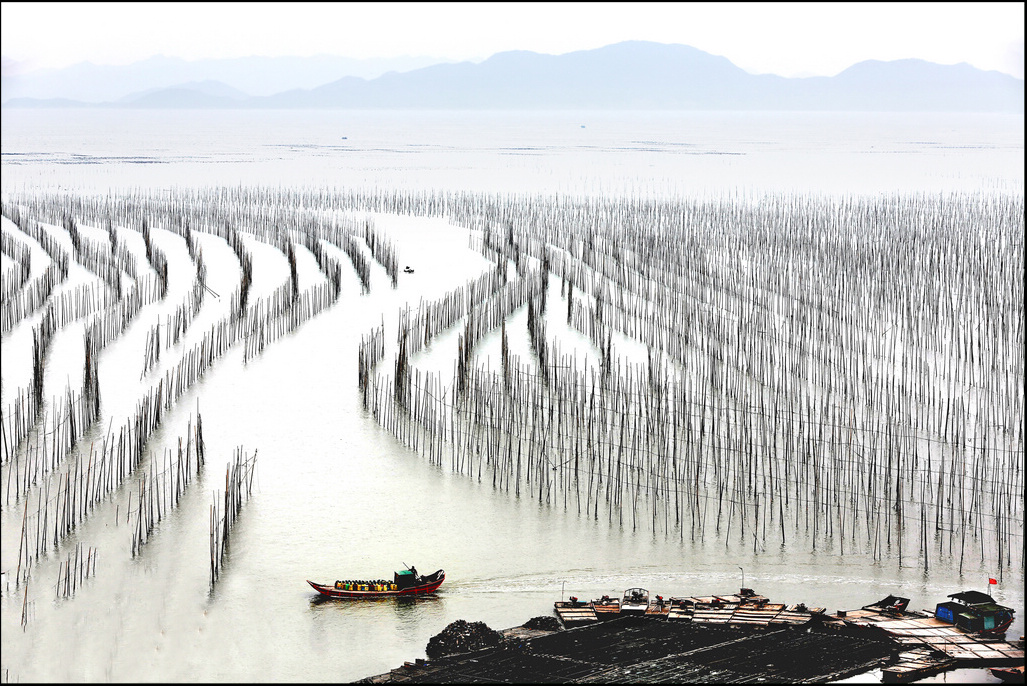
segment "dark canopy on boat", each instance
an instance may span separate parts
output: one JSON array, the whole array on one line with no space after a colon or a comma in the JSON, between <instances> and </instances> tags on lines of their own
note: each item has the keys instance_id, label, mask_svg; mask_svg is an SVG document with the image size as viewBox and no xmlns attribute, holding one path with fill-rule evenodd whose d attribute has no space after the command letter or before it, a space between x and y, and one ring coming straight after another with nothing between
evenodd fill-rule
<instances>
[{"instance_id":1,"label":"dark canopy on boat","mask_svg":"<svg viewBox=\"0 0 1027 686\"><path fill-rule=\"evenodd\" d=\"M890 594L882 600L866 607L877 607L886 608L899 611L904 612L908 606L910 599L896 596Z\"/></svg>"},{"instance_id":2,"label":"dark canopy on boat","mask_svg":"<svg viewBox=\"0 0 1027 686\"><path fill-rule=\"evenodd\" d=\"M947 597L972 605L989 603L994 604L995 602L991 596L982 592L970 590L959 593L951 594Z\"/></svg>"}]
</instances>

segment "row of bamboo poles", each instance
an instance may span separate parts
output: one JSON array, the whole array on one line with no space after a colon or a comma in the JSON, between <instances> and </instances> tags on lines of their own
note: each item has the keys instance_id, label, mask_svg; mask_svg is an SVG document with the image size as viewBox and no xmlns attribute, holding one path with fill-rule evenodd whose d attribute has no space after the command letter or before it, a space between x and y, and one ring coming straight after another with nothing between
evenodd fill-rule
<instances>
[{"instance_id":1,"label":"row of bamboo poles","mask_svg":"<svg viewBox=\"0 0 1027 686\"><path fill-rule=\"evenodd\" d=\"M228 550L231 531L243 505L251 497L257 454L256 449L252 456L245 456L241 446L236 449L232 462L226 467L225 489L223 493L215 491L210 511L210 586L212 589L220 577L226 554Z\"/></svg>"},{"instance_id":2,"label":"row of bamboo poles","mask_svg":"<svg viewBox=\"0 0 1027 686\"><path fill-rule=\"evenodd\" d=\"M5 230L0 230L0 252L8 256L16 266L13 270L3 272L0 284L0 301L6 301L25 285L31 273L31 251L29 247L14 239L11 233Z\"/></svg>"},{"instance_id":3,"label":"row of bamboo poles","mask_svg":"<svg viewBox=\"0 0 1027 686\"><path fill-rule=\"evenodd\" d=\"M496 204L485 217L467 214L466 223L480 228L483 253L512 263L519 273L537 271L559 277L569 325L594 342L600 365L580 372L545 336L544 303L548 288L531 288L526 300L533 366L512 373L504 342L502 374L472 366L473 335L461 336L450 402L443 401L448 384L435 375L419 376L405 343L418 335L401 321L394 379L362 381L371 413L408 445L437 460L448 443L454 468L519 492L522 476L541 501L561 500L597 517L601 500L612 520L638 527L641 507L649 507L651 527L703 538L709 521L719 535L733 529L760 548L776 528L783 546L792 531L801 532L812 547L828 544L843 552L861 549L879 559L887 549L902 562L908 530L917 526L915 554L926 569L933 555L964 560L969 536L982 554L1007 566L1023 558L1023 398L1022 199L957 197L854 202L826 208L802 198L769 202L768 217L744 207L645 208L644 221L631 225L625 208L578 207L590 222L554 221L550 206L544 221L533 225L520 206ZM628 364L611 350L614 336L642 341L650 359L644 364ZM658 236L644 227L671 223L665 210L676 210L679 235ZM476 309L504 311L502 298L488 297ZM976 389L968 398L954 391L967 381ZM855 252L853 234L868 245ZM897 298L879 287L888 280ZM508 216L520 212L518 231Z\"/></svg>"},{"instance_id":4,"label":"row of bamboo poles","mask_svg":"<svg viewBox=\"0 0 1027 686\"><path fill-rule=\"evenodd\" d=\"M375 230L373 221L367 219L364 224L363 238L373 257L385 270L389 277L393 288L397 287L398 280L399 264L396 250L391 243Z\"/></svg>"},{"instance_id":5,"label":"row of bamboo poles","mask_svg":"<svg viewBox=\"0 0 1027 686\"><path fill-rule=\"evenodd\" d=\"M341 264L316 240L303 236L325 277L325 282L300 293L295 249L291 240L275 239L290 263L290 279L271 296L243 309L253 264L237 231L225 226L226 239L240 258L242 276L229 316L213 325L193 348L187 351L176 366L169 368L138 404L136 415L113 441L110 430L98 452L91 446L88 461L80 454L57 478L54 497L50 495L54 482L39 479L55 469L71 452L89 422L53 415L51 430L37 433L35 448L23 439L30 432L19 427L29 416L38 417L38 403L32 407L21 393L15 418L19 440L8 441L5 422L6 454L22 453L8 467L7 491L16 503L23 498L22 544L15 584L27 583L33 562L72 531L100 499L113 492L142 461L144 446L169 409L219 357L240 341L245 343L247 357L257 354L268 343L334 303L341 290ZM131 500L124 516L135 517L133 552L138 552L162 517L176 505L192 470L182 468L180 458L173 468L158 472L154 461L138 482L139 494L133 509ZM139 304L111 318L113 307L102 311L86 334L86 392L77 395L68 390L65 406L98 414L99 400L95 360L100 347L118 336L139 309ZM158 276L149 302L163 299L167 292L167 261L150 239L146 216L134 220L143 226L148 259ZM188 222L183 229L197 276L188 301L191 322L206 274ZM83 246L91 245L79 233L77 220L63 213L62 224L78 254L95 254ZM109 216L106 221L112 252L123 247ZM38 486L35 514L29 514L29 487ZM61 327L52 315L41 332L52 333ZM41 379L45 356L37 353L36 368ZM188 326L187 321L178 327L181 335ZM43 437L48 437L50 446L43 445ZM152 344L145 354L152 355Z\"/></svg>"},{"instance_id":6,"label":"row of bamboo poles","mask_svg":"<svg viewBox=\"0 0 1027 686\"><path fill-rule=\"evenodd\" d=\"M106 256L96 245L83 239L73 218L64 215L63 221L72 243L74 259L102 276L107 287L97 288L95 283L79 284L74 289L61 291L55 298L50 298L39 322L33 329L33 372L30 392L18 391L18 401L4 413L2 424L4 452L4 464L11 457L13 446L24 440L35 425L34 420L42 403L45 360L54 335L70 323L91 314L96 314L86 328L85 347L97 352L118 335L144 304L155 301L161 296L145 282L123 297L120 278L121 270L135 275L134 258L125 249L116 249L112 240L110 256ZM17 207L5 206L5 212L18 222L18 227L28 229L28 235L39 243L52 261L43 277L59 264L61 273L67 274L68 255L53 236L38 223L27 222ZM6 303L33 300L36 289L19 292L20 297ZM20 401L24 397L31 397L31 407Z\"/></svg>"},{"instance_id":7,"label":"row of bamboo poles","mask_svg":"<svg viewBox=\"0 0 1027 686\"><path fill-rule=\"evenodd\" d=\"M208 287L206 267L202 258L202 252L198 251L192 258L196 267L195 279L183 302L178 305L174 313L167 315L164 324L164 337L161 336L161 324L159 320L147 333L144 354L144 366L140 378L145 377L159 362L162 351L178 345L202 307Z\"/></svg>"},{"instance_id":8,"label":"row of bamboo poles","mask_svg":"<svg viewBox=\"0 0 1027 686\"><path fill-rule=\"evenodd\" d=\"M54 335L88 309L72 309L60 307L68 294L64 292L58 300L48 305L39 324L33 328L33 364L31 389L18 389L16 401L4 410L0 424L3 436L3 465L8 465L11 458L35 428L43 402L46 355ZM83 341L86 363L84 369L84 384L80 396L89 398L82 411L91 407L91 413L80 420L79 430L68 449L99 415L99 385L96 375L97 356L112 341L119 337L144 305L153 301L157 294L150 281L144 278L140 286L127 291L121 299L95 315L85 327ZM78 400L70 399L64 405L78 405ZM70 389L65 396L72 395Z\"/></svg>"},{"instance_id":9,"label":"row of bamboo poles","mask_svg":"<svg viewBox=\"0 0 1027 686\"><path fill-rule=\"evenodd\" d=\"M198 346L185 354L174 374L174 385L178 393L189 387L208 365L240 339L246 338L247 357L258 353L268 342L297 326L329 305L339 293L341 278L341 267L335 259L315 246L315 254L329 281L328 287L319 287L299 295L296 283L295 256L289 284L282 287L290 293L287 299L277 292L270 302L261 301L240 320L238 303L246 299L243 294L249 281L249 270L244 268L239 290L234 297L233 317L228 321L215 324ZM37 415L35 410L39 406L46 349L52 336L68 319L58 320L51 316L45 316L36 330L32 407L27 407L25 402L17 402L14 412L7 412L4 417L5 456L10 455L13 446L22 442L34 424L28 419ZM98 340L101 347L118 336L144 304L160 299L166 288L166 259L159 250L151 246L146 252L164 275L154 286L145 289L146 298L131 297L142 289L137 289L117 302L118 311L112 312L110 307L94 320L87 331L87 339ZM205 286L205 270L187 225L185 229L187 243L198 264L196 279L187 304L192 315L198 310L198 295ZM151 369L158 358L158 334L151 329L145 353L145 368ZM229 243L234 245L244 267L251 261L236 232L227 227ZM181 324L176 327L176 335L180 335L192 317L175 317ZM66 227L75 227L77 222L64 216ZM110 227L110 236L117 236ZM111 240L112 250L117 241ZM142 226L147 226L144 216Z\"/></svg>"},{"instance_id":10,"label":"row of bamboo poles","mask_svg":"<svg viewBox=\"0 0 1027 686\"><path fill-rule=\"evenodd\" d=\"M462 473L597 517L696 539L735 538L760 550L770 542L904 559L914 555L925 568L937 559L976 554L1008 564L1023 559L1023 197L1001 193L826 198L794 195L706 200L622 199L238 187L107 197L78 195L65 200L64 213L127 224L157 216L171 232L199 226L226 239L246 262L231 225L246 226L255 238L284 247L294 280L262 310L262 318L280 321L296 296L293 242L334 245L348 254L364 289L371 285L358 236L391 277L395 253L378 232L339 215L360 211L442 216L471 229L475 247L496 264L478 280L399 315L395 364L383 366L385 331L374 330L360 344L357 378L366 408L401 441ZM440 332L455 329L459 335L452 379L417 370L418 352ZM529 357L521 360L508 349L507 322L522 308L527 309ZM562 351L561 341L577 331L591 341L592 364ZM490 367L480 343L494 329L501 329L500 363ZM54 204L46 195L17 199L23 206ZM233 311L245 318L245 283Z\"/></svg>"},{"instance_id":11,"label":"row of bamboo poles","mask_svg":"<svg viewBox=\"0 0 1027 686\"><path fill-rule=\"evenodd\" d=\"M2 203L2 216L12 221L19 231L39 243L50 259L50 263L44 272L9 297L4 298L0 312L0 335L6 335L20 322L46 304L53 289L64 281L67 277L70 258L65 250L37 223L31 221L19 211L17 207L8 203Z\"/></svg>"},{"instance_id":12,"label":"row of bamboo poles","mask_svg":"<svg viewBox=\"0 0 1027 686\"><path fill-rule=\"evenodd\" d=\"M98 359L92 341L87 337L85 343L83 386L79 392L66 388L63 402L59 403L55 400L50 403L50 431L46 430L46 416L43 417L43 430L28 434L30 439L14 457L6 462L6 479L3 479L4 491L3 509L17 502L59 466L100 415L100 395L97 369Z\"/></svg>"},{"instance_id":13,"label":"row of bamboo poles","mask_svg":"<svg viewBox=\"0 0 1027 686\"><path fill-rule=\"evenodd\" d=\"M171 450L165 450L162 470L158 472L157 462L151 461L148 472L138 480L138 491L136 496L135 521L132 544L132 553L135 557L150 539L153 530L179 503L194 475L198 476L205 462L205 446L202 434L202 417L197 413L195 433L192 429L190 420L186 433L186 443L184 451L181 436L178 440L177 456L173 458ZM130 497L125 519L129 519L133 513Z\"/></svg>"},{"instance_id":14,"label":"row of bamboo poles","mask_svg":"<svg viewBox=\"0 0 1027 686\"><path fill-rule=\"evenodd\" d=\"M144 459L149 438L160 425L163 415L162 397L148 395L137 408L135 413L116 434L110 428L98 446L94 441L87 453L75 453L70 462L35 489L35 504L31 495L23 496L22 517L18 559L15 580L16 586L27 581L34 564L51 550L57 550L65 539L70 535L135 472ZM131 497L125 511L126 523L133 512L139 517L136 529L152 530L151 513L156 512L157 521L176 504L187 481L182 475L186 466L176 463L170 476L161 476L154 471L150 478L163 480L145 500L138 499L135 508L131 508ZM192 446L198 465L204 460L201 423L197 417L196 427L187 438L187 444ZM120 522L121 508L117 505L114 520ZM170 487L162 482L171 479ZM146 484L139 487L145 494Z\"/></svg>"},{"instance_id":15,"label":"row of bamboo poles","mask_svg":"<svg viewBox=\"0 0 1027 686\"><path fill-rule=\"evenodd\" d=\"M95 576L96 570L95 566L98 556L97 550L92 547L85 549L82 543L78 543L62 564L58 573L58 580L55 586L55 599L68 598L73 597L78 588L88 579Z\"/></svg>"}]
</instances>

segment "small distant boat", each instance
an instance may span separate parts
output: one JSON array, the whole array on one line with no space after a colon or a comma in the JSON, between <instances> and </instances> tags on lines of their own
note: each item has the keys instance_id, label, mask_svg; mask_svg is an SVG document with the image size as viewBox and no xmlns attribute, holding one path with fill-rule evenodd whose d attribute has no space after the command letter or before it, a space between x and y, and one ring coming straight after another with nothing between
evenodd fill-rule
<instances>
[{"instance_id":1,"label":"small distant boat","mask_svg":"<svg viewBox=\"0 0 1027 686\"><path fill-rule=\"evenodd\" d=\"M321 584L308 580L308 584L325 597L336 599L358 599L382 597L419 595L433 593L440 587L446 576L442 569L425 576L418 575L415 567L403 571L395 572L393 580L337 580L334 585Z\"/></svg>"},{"instance_id":2,"label":"small distant boat","mask_svg":"<svg viewBox=\"0 0 1027 686\"><path fill-rule=\"evenodd\" d=\"M649 606L649 594L647 589L637 587L627 589L624 593L620 606L621 613L626 614L645 614Z\"/></svg>"},{"instance_id":3,"label":"small distant boat","mask_svg":"<svg viewBox=\"0 0 1027 686\"><path fill-rule=\"evenodd\" d=\"M414 269L409 266L406 266L403 271L406 273L410 274L414 273Z\"/></svg>"}]
</instances>

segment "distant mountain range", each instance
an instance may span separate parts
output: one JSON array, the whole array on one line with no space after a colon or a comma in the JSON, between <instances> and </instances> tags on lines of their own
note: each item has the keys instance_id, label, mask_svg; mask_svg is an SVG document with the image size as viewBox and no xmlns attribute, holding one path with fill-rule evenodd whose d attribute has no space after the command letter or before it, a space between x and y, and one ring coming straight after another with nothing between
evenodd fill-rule
<instances>
[{"instance_id":1,"label":"distant mountain range","mask_svg":"<svg viewBox=\"0 0 1027 686\"><path fill-rule=\"evenodd\" d=\"M249 96L266 96L292 89L313 88L347 75L370 79L391 71L407 71L439 63L439 59L427 57L411 57L359 59L323 55L308 57L253 57L188 61L183 59L158 56L127 65L97 65L86 62L61 69L45 69L26 71L23 64L4 58L1 101L6 102L13 98L52 99L60 98L92 103L120 102L132 96L165 88L181 89L188 85L211 81L218 81Z\"/></svg>"},{"instance_id":2,"label":"distant mountain range","mask_svg":"<svg viewBox=\"0 0 1027 686\"><path fill-rule=\"evenodd\" d=\"M1024 80L994 71L983 71L966 64L942 65L914 59L861 62L832 77L787 78L774 75L752 75L725 59L688 46L630 41L590 50L553 56L523 51L501 52L480 63L467 62L435 64L402 72L392 71L371 78L349 75L312 87L297 87L267 95L254 95L234 84L207 77L168 86L149 87L94 106L134 108L361 109L494 109L498 110L579 109L927 111L1024 111ZM80 107L89 105L65 94L61 99L10 98L3 107ZM251 78L259 78L261 61L286 58L250 58Z\"/></svg>"}]
</instances>

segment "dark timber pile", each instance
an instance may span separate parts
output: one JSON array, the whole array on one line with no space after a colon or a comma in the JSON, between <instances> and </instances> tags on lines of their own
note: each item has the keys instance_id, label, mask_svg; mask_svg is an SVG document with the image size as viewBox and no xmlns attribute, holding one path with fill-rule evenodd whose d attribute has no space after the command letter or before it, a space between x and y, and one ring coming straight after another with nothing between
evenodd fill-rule
<instances>
[{"instance_id":1,"label":"dark timber pile","mask_svg":"<svg viewBox=\"0 0 1027 686\"><path fill-rule=\"evenodd\" d=\"M896 654L898 646L882 634L846 629L813 628L765 630L668 622L628 616L607 622L521 640L509 640L497 647L436 659L394 670L388 674L366 679L362 683L416 682L420 683L823 683L872 669Z\"/></svg>"},{"instance_id":2,"label":"dark timber pile","mask_svg":"<svg viewBox=\"0 0 1027 686\"><path fill-rule=\"evenodd\" d=\"M464 620L456 620L450 624L441 632L430 639L426 648L426 654L432 658L436 658L452 654L463 653L499 645L502 639L501 634L487 626L484 622L477 622L469 623Z\"/></svg>"},{"instance_id":3,"label":"dark timber pile","mask_svg":"<svg viewBox=\"0 0 1027 686\"><path fill-rule=\"evenodd\" d=\"M559 620L555 617L542 615L534 617L526 622L523 626L528 629L551 631L556 631L561 629Z\"/></svg>"}]
</instances>

